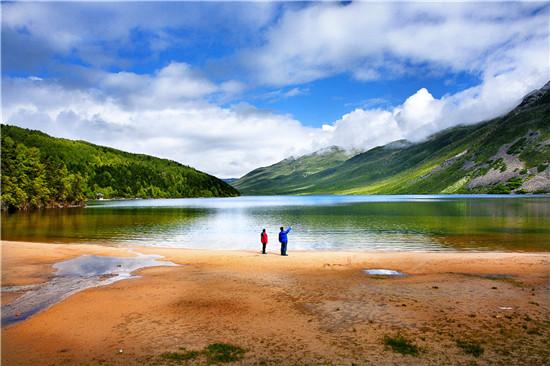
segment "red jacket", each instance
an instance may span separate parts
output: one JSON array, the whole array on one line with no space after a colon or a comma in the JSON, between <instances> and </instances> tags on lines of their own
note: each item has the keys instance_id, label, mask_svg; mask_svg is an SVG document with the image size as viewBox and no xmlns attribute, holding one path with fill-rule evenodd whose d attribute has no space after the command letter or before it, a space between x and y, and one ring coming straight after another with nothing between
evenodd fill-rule
<instances>
[{"instance_id":1,"label":"red jacket","mask_svg":"<svg viewBox=\"0 0 550 366\"><path fill-rule=\"evenodd\" d=\"M263 244L267 244L268 242L268 238L267 233L263 232L261 234L261 243Z\"/></svg>"}]
</instances>

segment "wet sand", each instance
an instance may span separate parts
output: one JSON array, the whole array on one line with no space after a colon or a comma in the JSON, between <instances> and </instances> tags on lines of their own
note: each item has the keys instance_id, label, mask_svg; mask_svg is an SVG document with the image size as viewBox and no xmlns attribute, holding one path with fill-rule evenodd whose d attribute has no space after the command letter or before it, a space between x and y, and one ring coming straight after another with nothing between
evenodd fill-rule
<instances>
[{"instance_id":1,"label":"wet sand","mask_svg":"<svg viewBox=\"0 0 550 366\"><path fill-rule=\"evenodd\" d=\"M149 248L136 248L140 253L161 255L182 266L149 268L138 271L141 277L83 291L22 322L2 329L2 365L162 365L178 364L161 358L162 353L179 349L198 350L214 342L232 343L247 350L239 364L292 365L330 364L339 365L476 365L541 365L550 363L550 253L399 253L291 252L289 257L240 251L213 251ZM51 264L84 254L129 256L133 254L125 249L85 245L62 245L2 242L2 286L25 285L47 281L53 275ZM420 348L419 356L401 355L384 345L384 336L403 335ZM364 275L366 267L403 271L408 276L391 278ZM468 354L456 344L458 340L479 343L485 351L478 357ZM183 364L206 364L206 359L200 356ZM20 294L2 295L3 303L11 301Z\"/></svg>"}]
</instances>

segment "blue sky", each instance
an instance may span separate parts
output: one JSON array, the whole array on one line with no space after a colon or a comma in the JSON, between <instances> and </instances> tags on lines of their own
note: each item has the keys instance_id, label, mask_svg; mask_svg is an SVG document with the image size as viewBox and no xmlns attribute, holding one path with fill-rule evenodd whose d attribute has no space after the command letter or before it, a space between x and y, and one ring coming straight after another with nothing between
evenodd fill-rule
<instances>
[{"instance_id":1,"label":"blue sky","mask_svg":"<svg viewBox=\"0 0 550 366\"><path fill-rule=\"evenodd\" d=\"M468 88L479 83L479 78L473 75L463 73L455 74L447 73L443 75L414 75L393 79L374 80L368 83L358 81L347 75L339 75L305 84L300 86L303 93L290 98L281 97L263 98L251 97L254 104L259 107L289 113L308 126L318 127L336 120L344 114L355 108L388 108L402 104L407 98L418 90L424 87L436 98Z\"/></svg>"},{"instance_id":2,"label":"blue sky","mask_svg":"<svg viewBox=\"0 0 550 366\"><path fill-rule=\"evenodd\" d=\"M239 176L256 167L272 164L288 156L308 153L334 144L354 151L364 150L402 138L418 141L441 129L458 124L473 123L502 114L513 107L523 95L550 80L549 3L474 2L448 3L348 3L144 2L138 3L2 2L2 121L43 131L57 136L82 139L131 151L170 158L223 177Z\"/></svg>"}]
</instances>

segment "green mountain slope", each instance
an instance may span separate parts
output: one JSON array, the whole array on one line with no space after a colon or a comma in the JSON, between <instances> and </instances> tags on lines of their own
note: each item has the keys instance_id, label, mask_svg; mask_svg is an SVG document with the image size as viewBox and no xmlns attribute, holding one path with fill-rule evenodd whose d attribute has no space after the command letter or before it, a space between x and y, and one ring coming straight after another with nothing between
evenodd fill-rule
<instances>
[{"instance_id":1,"label":"green mountain slope","mask_svg":"<svg viewBox=\"0 0 550 366\"><path fill-rule=\"evenodd\" d=\"M243 194L315 194L330 193L341 194L488 193L535 192L550 192L550 83L543 88L528 95L518 107L506 115L477 125L461 126L443 131L418 144L392 144L375 148L342 161L326 164L318 172L305 176L287 173L277 169L279 163L270 167L257 169L233 183ZM293 163L299 166L300 157ZM265 175L254 173L263 170Z\"/></svg>"},{"instance_id":2,"label":"green mountain slope","mask_svg":"<svg viewBox=\"0 0 550 366\"><path fill-rule=\"evenodd\" d=\"M339 147L330 147L299 158L289 158L270 166L256 169L231 184L240 191L247 192L247 194L268 194L291 193L290 189L301 189L308 188L300 184L309 177L326 169L337 166L347 160L351 156ZM293 186L297 183L297 187Z\"/></svg>"},{"instance_id":3,"label":"green mountain slope","mask_svg":"<svg viewBox=\"0 0 550 366\"><path fill-rule=\"evenodd\" d=\"M39 207L57 207L83 204L86 200L101 194L106 198L115 197L150 197L155 198L186 197L237 196L239 192L226 183L212 176L176 162L146 155L129 153L111 148L96 145L86 142L55 138L41 132L2 124L1 129L2 156L1 165L2 209L23 209Z\"/></svg>"}]
</instances>

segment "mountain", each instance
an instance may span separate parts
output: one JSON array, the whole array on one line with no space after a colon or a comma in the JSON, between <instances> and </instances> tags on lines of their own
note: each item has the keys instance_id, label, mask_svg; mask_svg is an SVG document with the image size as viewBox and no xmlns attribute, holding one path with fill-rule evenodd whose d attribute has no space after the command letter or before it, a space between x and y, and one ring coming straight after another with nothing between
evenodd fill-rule
<instances>
[{"instance_id":1,"label":"mountain","mask_svg":"<svg viewBox=\"0 0 550 366\"><path fill-rule=\"evenodd\" d=\"M339 165L351 157L345 150L334 146L297 158L291 157L270 166L256 169L231 184L240 191L246 192L246 194L275 194L288 193L292 194L294 189L308 189L299 182L305 181L309 177L325 170ZM294 186L297 182L298 186Z\"/></svg>"},{"instance_id":2,"label":"mountain","mask_svg":"<svg viewBox=\"0 0 550 366\"><path fill-rule=\"evenodd\" d=\"M176 162L146 155L130 153L85 142L52 137L42 132L8 125L1 125L1 184L2 188L1 201L3 209L23 209L45 207L61 207L85 204L86 200L98 197L111 198L150 198L238 196L238 191L226 183L212 176Z\"/></svg>"},{"instance_id":3,"label":"mountain","mask_svg":"<svg viewBox=\"0 0 550 366\"><path fill-rule=\"evenodd\" d=\"M293 167L298 167L305 163L311 167L312 174L302 174L288 169L288 159L268 167L256 169L232 184L244 194L407 194L442 193L501 193L550 192L550 81L542 88L527 95L515 109L503 116L474 125L460 126L442 131L417 144L400 141L372 149L343 160L327 160L315 168L310 154L290 161Z\"/></svg>"}]
</instances>

